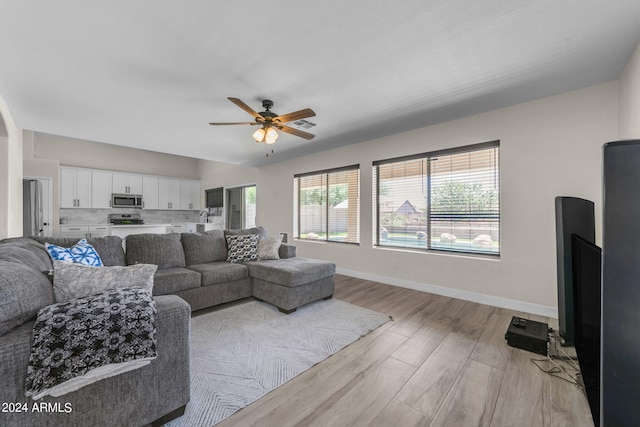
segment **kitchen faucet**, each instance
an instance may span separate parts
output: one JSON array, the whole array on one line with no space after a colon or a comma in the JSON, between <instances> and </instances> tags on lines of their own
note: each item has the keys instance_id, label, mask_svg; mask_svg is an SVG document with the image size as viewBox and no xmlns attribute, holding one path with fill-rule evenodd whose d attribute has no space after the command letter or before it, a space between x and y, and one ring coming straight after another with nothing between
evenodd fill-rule
<instances>
[{"instance_id":1,"label":"kitchen faucet","mask_svg":"<svg viewBox=\"0 0 640 427\"><path fill-rule=\"evenodd\" d=\"M209 214L207 210L202 210L199 216L203 216L204 213L205 218L205 222L209 223Z\"/></svg>"}]
</instances>

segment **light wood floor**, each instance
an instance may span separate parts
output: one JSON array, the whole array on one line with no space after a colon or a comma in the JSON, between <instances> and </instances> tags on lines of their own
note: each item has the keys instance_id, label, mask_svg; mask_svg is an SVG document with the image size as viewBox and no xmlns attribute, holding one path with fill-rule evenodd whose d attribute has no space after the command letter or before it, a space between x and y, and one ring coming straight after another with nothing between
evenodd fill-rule
<instances>
[{"instance_id":1,"label":"light wood floor","mask_svg":"<svg viewBox=\"0 0 640 427\"><path fill-rule=\"evenodd\" d=\"M422 426L594 426L583 390L571 384L543 373L529 359L543 357L507 345L504 336L512 316L517 315L557 326L556 320L343 276L336 276L336 298L392 316L393 320L231 416L216 426L392 426L397 427Z\"/></svg>"}]
</instances>

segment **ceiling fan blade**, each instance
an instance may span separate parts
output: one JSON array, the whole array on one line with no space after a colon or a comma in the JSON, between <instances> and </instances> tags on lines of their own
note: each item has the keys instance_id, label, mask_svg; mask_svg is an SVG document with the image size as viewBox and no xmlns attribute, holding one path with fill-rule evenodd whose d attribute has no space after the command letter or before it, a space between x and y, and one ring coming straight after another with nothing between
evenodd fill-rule
<instances>
[{"instance_id":1,"label":"ceiling fan blade","mask_svg":"<svg viewBox=\"0 0 640 427\"><path fill-rule=\"evenodd\" d=\"M284 132L303 138L309 140L314 139L315 135L287 126L281 125L277 125L276 127Z\"/></svg>"},{"instance_id":2,"label":"ceiling fan blade","mask_svg":"<svg viewBox=\"0 0 640 427\"><path fill-rule=\"evenodd\" d=\"M228 97L229 100L248 113L255 118L263 118L258 113L240 99L231 97Z\"/></svg>"},{"instance_id":3,"label":"ceiling fan blade","mask_svg":"<svg viewBox=\"0 0 640 427\"><path fill-rule=\"evenodd\" d=\"M285 123L306 118L315 116L315 112L309 108L301 110L282 115L275 118L273 118L281 123Z\"/></svg>"},{"instance_id":4,"label":"ceiling fan blade","mask_svg":"<svg viewBox=\"0 0 640 427\"><path fill-rule=\"evenodd\" d=\"M253 122L221 122L219 123L209 123L209 124L214 126L225 125L257 125L261 123Z\"/></svg>"}]
</instances>

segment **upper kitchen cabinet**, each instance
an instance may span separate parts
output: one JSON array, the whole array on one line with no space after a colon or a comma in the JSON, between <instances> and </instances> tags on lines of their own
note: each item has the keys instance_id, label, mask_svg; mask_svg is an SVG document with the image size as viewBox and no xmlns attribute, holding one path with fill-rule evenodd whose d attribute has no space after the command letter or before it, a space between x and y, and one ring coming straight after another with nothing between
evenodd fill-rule
<instances>
[{"instance_id":1,"label":"upper kitchen cabinet","mask_svg":"<svg viewBox=\"0 0 640 427\"><path fill-rule=\"evenodd\" d=\"M181 206L180 204L182 210L200 210L200 181L194 180L190 180L182 179L181 182Z\"/></svg>"},{"instance_id":2,"label":"upper kitchen cabinet","mask_svg":"<svg viewBox=\"0 0 640 427\"><path fill-rule=\"evenodd\" d=\"M107 171L93 170L92 173L91 196L91 207L99 209L110 208L112 207L111 203L112 199L112 173Z\"/></svg>"},{"instance_id":3,"label":"upper kitchen cabinet","mask_svg":"<svg viewBox=\"0 0 640 427\"><path fill-rule=\"evenodd\" d=\"M60 208L91 208L92 204L91 196L92 176L92 171L88 169L61 167L60 170Z\"/></svg>"},{"instance_id":4,"label":"upper kitchen cabinet","mask_svg":"<svg viewBox=\"0 0 640 427\"><path fill-rule=\"evenodd\" d=\"M155 176L144 175L143 178L142 190L143 202L143 209L159 209L159 178Z\"/></svg>"},{"instance_id":5,"label":"upper kitchen cabinet","mask_svg":"<svg viewBox=\"0 0 640 427\"><path fill-rule=\"evenodd\" d=\"M143 176L139 174L132 174L126 173L114 172L112 180L113 186L113 193L120 194L133 194L138 195L143 194Z\"/></svg>"},{"instance_id":6,"label":"upper kitchen cabinet","mask_svg":"<svg viewBox=\"0 0 640 427\"><path fill-rule=\"evenodd\" d=\"M159 205L158 209L172 209L181 210L181 180L177 178L172 178L160 177L158 180L158 186L159 190L158 195Z\"/></svg>"}]
</instances>

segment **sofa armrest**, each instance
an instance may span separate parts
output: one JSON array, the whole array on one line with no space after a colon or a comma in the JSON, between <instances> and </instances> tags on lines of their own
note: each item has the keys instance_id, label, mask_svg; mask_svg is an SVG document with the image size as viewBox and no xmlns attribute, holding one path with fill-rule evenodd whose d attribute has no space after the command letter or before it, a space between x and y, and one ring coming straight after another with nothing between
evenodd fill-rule
<instances>
[{"instance_id":1,"label":"sofa armrest","mask_svg":"<svg viewBox=\"0 0 640 427\"><path fill-rule=\"evenodd\" d=\"M279 248L279 256L281 259L292 258L296 257L296 246L291 244L286 243L282 243Z\"/></svg>"},{"instance_id":2,"label":"sofa armrest","mask_svg":"<svg viewBox=\"0 0 640 427\"><path fill-rule=\"evenodd\" d=\"M189 357L190 307L184 300L174 295L154 296L157 311L156 318L158 357L146 366L95 382L80 389L58 397L46 396L47 405L58 405L61 411L37 411L0 413L0 424L19 427L46 426L67 427L97 425L147 425L185 405L190 400L190 361ZM35 401L25 397L25 380L30 352L33 321L28 321L0 337L0 402L15 402L32 409Z\"/></svg>"}]
</instances>

